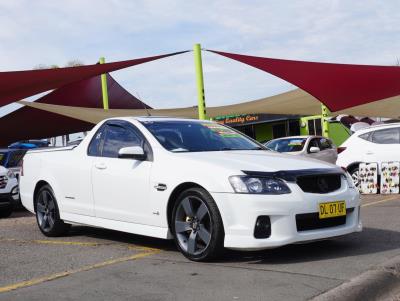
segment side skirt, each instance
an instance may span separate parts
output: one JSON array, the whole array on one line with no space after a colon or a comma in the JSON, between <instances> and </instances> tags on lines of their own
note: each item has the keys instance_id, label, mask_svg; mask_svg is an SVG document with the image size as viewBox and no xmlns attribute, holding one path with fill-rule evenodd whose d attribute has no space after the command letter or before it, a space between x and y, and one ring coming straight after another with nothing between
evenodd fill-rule
<instances>
[{"instance_id":1,"label":"side skirt","mask_svg":"<svg viewBox=\"0 0 400 301\"><path fill-rule=\"evenodd\" d=\"M113 220L89 216L67 213L61 213L61 219L68 223L84 225L102 228L125 232L135 234L152 237L164 239L173 239L168 228L165 228L153 226L120 221Z\"/></svg>"}]
</instances>

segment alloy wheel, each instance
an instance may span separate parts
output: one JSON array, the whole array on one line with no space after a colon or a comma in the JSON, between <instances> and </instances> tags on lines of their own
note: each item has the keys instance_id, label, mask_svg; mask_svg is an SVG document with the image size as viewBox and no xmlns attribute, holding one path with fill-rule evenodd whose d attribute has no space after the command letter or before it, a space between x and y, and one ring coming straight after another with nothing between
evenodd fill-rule
<instances>
[{"instance_id":1,"label":"alloy wheel","mask_svg":"<svg viewBox=\"0 0 400 301\"><path fill-rule=\"evenodd\" d=\"M53 228L55 222L56 214L55 202L53 197L51 193L47 190L43 190L40 194L36 206L37 216L39 225L43 231L48 232Z\"/></svg>"},{"instance_id":2,"label":"alloy wheel","mask_svg":"<svg viewBox=\"0 0 400 301\"><path fill-rule=\"evenodd\" d=\"M193 196L188 196L181 201L176 211L174 223L176 237L181 248L190 255L197 255L203 252L208 246L211 240L212 226L210 213L208 208L204 202L200 198Z\"/></svg>"},{"instance_id":3,"label":"alloy wheel","mask_svg":"<svg viewBox=\"0 0 400 301\"><path fill-rule=\"evenodd\" d=\"M353 181L354 186L359 190L361 189L360 185L359 170L357 169L352 172L351 177Z\"/></svg>"}]
</instances>

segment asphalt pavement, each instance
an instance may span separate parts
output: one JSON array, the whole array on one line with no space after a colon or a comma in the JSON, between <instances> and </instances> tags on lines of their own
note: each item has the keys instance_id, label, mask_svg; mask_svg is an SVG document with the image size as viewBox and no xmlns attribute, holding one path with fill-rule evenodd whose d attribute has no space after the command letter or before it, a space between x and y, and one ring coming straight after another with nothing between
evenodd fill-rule
<instances>
[{"instance_id":1,"label":"asphalt pavement","mask_svg":"<svg viewBox=\"0 0 400 301\"><path fill-rule=\"evenodd\" d=\"M35 218L25 211L19 211L9 218L0 220L0 300L184 300L308 300L334 288L383 263L400 255L400 195L363 196L362 217L365 231L332 240L300 245L293 245L271 250L256 252L243 252L229 251L219 260L209 263L196 263L188 261L177 250L172 242L90 227L74 226L69 236L57 238L45 238L37 228Z\"/></svg>"}]
</instances>

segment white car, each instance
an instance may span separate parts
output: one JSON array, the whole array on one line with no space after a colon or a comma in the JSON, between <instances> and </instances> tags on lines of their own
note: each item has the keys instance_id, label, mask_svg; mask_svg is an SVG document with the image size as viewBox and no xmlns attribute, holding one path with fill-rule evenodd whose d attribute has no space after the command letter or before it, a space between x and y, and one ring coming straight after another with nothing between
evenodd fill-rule
<instances>
[{"instance_id":1,"label":"white car","mask_svg":"<svg viewBox=\"0 0 400 301\"><path fill-rule=\"evenodd\" d=\"M295 155L299 155L308 157L324 161L335 164L337 159L337 150L335 146L330 139L320 136L293 136L289 137L279 138L271 140L264 144L268 148L275 151L288 154Z\"/></svg>"},{"instance_id":2,"label":"white car","mask_svg":"<svg viewBox=\"0 0 400 301\"><path fill-rule=\"evenodd\" d=\"M400 123L394 123L392 124L386 124L368 127L368 128L357 131L344 142L338 149L339 154L338 155L337 165L346 168L352 176L355 185L358 187L359 183L359 179L358 175L359 171L359 164L363 162L370 163L378 163L378 173L382 162L400 161Z\"/></svg>"},{"instance_id":3,"label":"white car","mask_svg":"<svg viewBox=\"0 0 400 301\"><path fill-rule=\"evenodd\" d=\"M0 217L6 217L10 216L14 208L19 201L19 190L17 177L13 171L3 167L4 166L0 166Z\"/></svg>"},{"instance_id":4,"label":"white car","mask_svg":"<svg viewBox=\"0 0 400 301\"><path fill-rule=\"evenodd\" d=\"M207 260L217 255L224 248L247 250L256 250L340 236L361 230L359 192L354 188L350 177L337 166L300 157L290 156L269 151L260 144L225 126L208 121L151 117L127 117L109 119L98 124L79 145L58 149L31 150L25 155L20 183L22 203L29 210L36 213L38 225L44 235L53 236L64 234L71 223L89 225L166 239L174 238L178 248L188 258L196 261Z\"/></svg>"}]
</instances>

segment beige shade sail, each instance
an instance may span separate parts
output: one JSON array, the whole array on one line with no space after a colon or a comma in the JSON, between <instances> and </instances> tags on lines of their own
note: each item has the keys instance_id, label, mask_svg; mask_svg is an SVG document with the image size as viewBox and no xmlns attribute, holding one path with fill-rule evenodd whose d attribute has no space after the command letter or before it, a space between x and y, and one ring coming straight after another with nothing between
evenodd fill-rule
<instances>
[{"instance_id":1,"label":"beige shade sail","mask_svg":"<svg viewBox=\"0 0 400 301\"><path fill-rule=\"evenodd\" d=\"M321 104L317 99L300 89L296 89L285 93L257 100L230 105L215 107L207 107L207 116L211 118L224 115L229 115L259 113L295 115L317 115L321 114ZM34 108L39 109L96 124L103 119L114 117L131 116L145 116L149 114L153 116L162 116L192 118L198 118L197 107L165 109L111 109L107 110L92 108L86 108L55 105L31 102L20 101L19 103ZM382 100L354 107L333 113L336 114L350 114L356 116L385 117L390 118L400 118L400 95Z\"/></svg>"}]
</instances>

